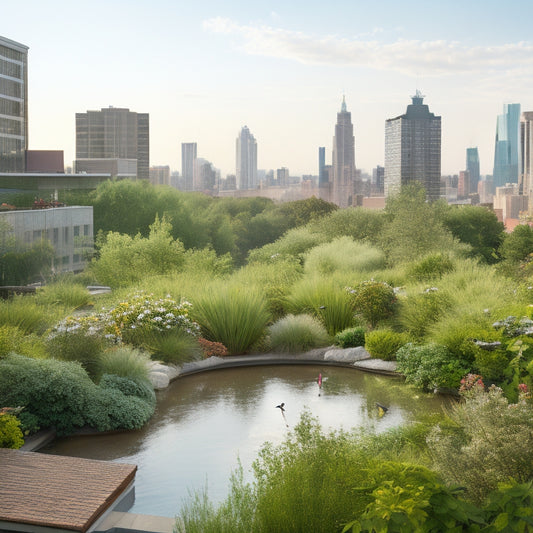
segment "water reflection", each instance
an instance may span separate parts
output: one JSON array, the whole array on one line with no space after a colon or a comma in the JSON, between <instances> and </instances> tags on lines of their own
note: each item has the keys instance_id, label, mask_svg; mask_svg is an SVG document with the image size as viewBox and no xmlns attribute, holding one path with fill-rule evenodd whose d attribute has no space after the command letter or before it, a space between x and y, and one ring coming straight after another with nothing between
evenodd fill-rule
<instances>
[{"instance_id":1,"label":"water reflection","mask_svg":"<svg viewBox=\"0 0 533 533\"><path fill-rule=\"evenodd\" d=\"M319 419L324 429L371 427L378 432L442 409L442 399L424 395L415 395L401 380L337 367L274 366L218 370L178 379L167 389L159 393L156 413L149 423L140 431L104 435L71 437L58 440L46 449L47 453L116 461L137 464L136 499L132 512L173 516L190 490L207 486L211 497L218 502L226 496L228 478L240 457L246 473L264 441L280 443L293 426L298 423L301 413L306 409ZM390 407L385 417L379 418L376 402ZM323 379L320 395L317 380L319 372ZM285 404L283 413L275 407L281 403Z\"/></svg>"}]
</instances>

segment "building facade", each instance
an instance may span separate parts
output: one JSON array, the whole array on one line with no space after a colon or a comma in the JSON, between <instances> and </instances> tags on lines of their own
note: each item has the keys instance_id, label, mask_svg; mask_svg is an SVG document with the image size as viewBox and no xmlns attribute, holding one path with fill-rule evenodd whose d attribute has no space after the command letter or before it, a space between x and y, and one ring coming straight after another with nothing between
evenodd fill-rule
<instances>
[{"instance_id":1,"label":"building facade","mask_svg":"<svg viewBox=\"0 0 533 533\"><path fill-rule=\"evenodd\" d=\"M154 185L164 185L171 186L171 177L170 168L167 164L166 166L154 166L150 167L150 182Z\"/></svg>"},{"instance_id":2,"label":"building facade","mask_svg":"<svg viewBox=\"0 0 533 533\"><path fill-rule=\"evenodd\" d=\"M181 143L181 148L182 181L182 188L186 191L193 191L193 185L195 162L197 158L197 142L192 143Z\"/></svg>"},{"instance_id":3,"label":"building facade","mask_svg":"<svg viewBox=\"0 0 533 533\"><path fill-rule=\"evenodd\" d=\"M466 148L466 170L468 171L470 179L470 192L477 192L477 186L480 179L480 165L478 147Z\"/></svg>"},{"instance_id":4,"label":"building facade","mask_svg":"<svg viewBox=\"0 0 533 533\"><path fill-rule=\"evenodd\" d=\"M335 126L335 135L333 139L332 165L333 171L333 178L331 190L331 201L341 207L346 207L352 205L355 193L355 179L356 175L355 158L355 138L353 132L353 125L351 119L351 113L347 111L345 99L344 96L341 106L341 110L337 115L337 122Z\"/></svg>"},{"instance_id":5,"label":"building facade","mask_svg":"<svg viewBox=\"0 0 533 533\"><path fill-rule=\"evenodd\" d=\"M124 160L133 159L137 161L137 178L149 180L149 115L145 113L137 113L125 108L108 107L97 111L88 111L84 113L76 113L76 160L99 159L120 159Z\"/></svg>"},{"instance_id":6,"label":"building facade","mask_svg":"<svg viewBox=\"0 0 533 533\"><path fill-rule=\"evenodd\" d=\"M497 123L495 139L495 149L493 175L494 187L502 187L509 183L518 183L520 155L520 104L504 104L503 110L503 114L497 117Z\"/></svg>"},{"instance_id":7,"label":"building facade","mask_svg":"<svg viewBox=\"0 0 533 533\"><path fill-rule=\"evenodd\" d=\"M435 115L429 111L429 107L423 103L424 96L417 90L405 114L385 121L385 170L384 185L385 197L399 193L402 186L415 182L422 184L425 188L427 199L432 200L438 199L440 195L441 165L441 117Z\"/></svg>"},{"instance_id":8,"label":"building facade","mask_svg":"<svg viewBox=\"0 0 533 533\"><path fill-rule=\"evenodd\" d=\"M25 151L28 147L28 89L27 84L28 80L27 69L28 47L24 45L0 36L0 172L25 172Z\"/></svg>"},{"instance_id":9,"label":"building facade","mask_svg":"<svg viewBox=\"0 0 533 533\"><path fill-rule=\"evenodd\" d=\"M520 168L519 190L520 194L528 197L529 213L531 216L533 209L533 111L522 112L520 124L520 153L521 157Z\"/></svg>"},{"instance_id":10,"label":"building facade","mask_svg":"<svg viewBox=\"0 0 533 533\"><path fill-rule=\"evenodd\" d=\"M238 189L256 189L258 185L257 170L257 142L246 125L241 130L236 140L236 184Z\"/></svg>"}]
</instances>

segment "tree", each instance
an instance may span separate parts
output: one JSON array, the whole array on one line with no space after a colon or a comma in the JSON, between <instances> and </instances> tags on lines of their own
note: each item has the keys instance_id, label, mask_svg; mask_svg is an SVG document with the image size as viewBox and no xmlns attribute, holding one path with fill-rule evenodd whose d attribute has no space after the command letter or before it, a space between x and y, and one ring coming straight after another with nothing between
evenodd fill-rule
<instances>
[{"instance_id":1,"label":"tree","mask_svg":"<svg viewBox=\"0 0 533 533\"><path fill-rule=\"evenodd\" d=\"M514 228L512 233L506 236L501 246L501 253L504 260L514 263L517 263L527 258L529 254L533 253L533 228L528 225L519 225Z\"/></svg>"}]
</instances>

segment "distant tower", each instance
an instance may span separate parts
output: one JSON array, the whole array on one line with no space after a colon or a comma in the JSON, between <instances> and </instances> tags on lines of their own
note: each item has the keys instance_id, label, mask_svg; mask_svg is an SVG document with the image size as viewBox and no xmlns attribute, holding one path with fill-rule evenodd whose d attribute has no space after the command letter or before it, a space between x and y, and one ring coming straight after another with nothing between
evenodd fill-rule
<instances>
[{"instance_id":1,"label":"distant tower","mask_svg":"<svg viewBox=\"0 0 533 533\"><path fill-rule=\"evenodd\" d=\"M495 141L495 150L493 176L494 182L494 187L499 187L504 186L508 183L518 183L519 166L520 156L519 132L520 128L520 104L504 104L503 110L503 114L497 117L497 123Z\"/></svg>"},{"instance_id":2,"label":"distant tower","mask_svg":"<svg viewBox=\"0 0 533 533\"><path fill-rule=\"evenodd\" d=\"M417 90L405 114L385 121L385 175L384 182L385 196L389 196L400 192L401 187L409 183L418 182L425 187L427 198L431 200L439 199L440 193L441 165L441 117L429 112L428 106L422 103L424 96Z\"/></svg>"},{"instance_id":3,"label":"distant tower","mask_svg":"<svg viewBox=\"0 0 533 533\"><path fill-rule=\"evenodd\" d=\"M480 179L480 167L479 156L477 146L472 148L466 148L466 169L469 173L470 193L477 193L477 185Z\"/></svg>"},{"instance_id":4,"label":"distant tower","mask_svg":"<svg viewBox=\"0 0 533 533\"><path fill-rule=\"evenodd\" d=\"M520 126L520 151L521 155L520 174L520 185L519 192L529 198L529 213L533 212L533 111L522 112Z\"/></svg>"},{"instance_id":5,"label":"distant tower","mask_svg":"<svg viewBox=\"0 0 533 533\"><path fill-rule=\"evenodd\" d=\"M195 162L197 158L197 143L181 143L182 157L181 161L182 165L182 177L183 189L186 191L193 191L193 182L194 174Z\"/></svg>"},{"instance_id":6,"label":"distant tower","mask_svg":"<svg viewBox=\"0 0 533 533\"><path fill-rule=\"evenodd\" d=\"M24 45L0 36L0 172L25 172L25 151L28 147L28 80L27 69L28 47Z\"/></svg>"},{"instance_id":7,"label":"distant tower","mask_svg":"<svg viewBox=\"0 0 533 533\"><path fill-rule=\"evenodd\" d=\"M325 171L325 147L319 147L319 163L318 170L319 182L319 186L324 186L327 182L327 174Z\"/></svg>"},{"instance_id":8,"label":"distant tower","mask_svg":"<svg viewBox=\"0 0 533 533\"><path fill-rule=\"evenodd\" d=\"M128 109L110 107L95 111L88 111L84 113L76 113L76 159L81 160L100 159L98 160L127 159L137 160L137 179L149 179L149 114L132 112Z\"/></svg>"},{"instance_id":9,"label":"distant tower","mask_svg":"<svg viewBox=\"0 0 533 533\"><path fill-rule=\"evenodd\" d=\"M333 172L332 195L331 201L341 207L346 207L352 205L353 198L355 191L355 178L356 174L355 159L355 139L353 133L353 126L351 120L351 113L347 111L344 95L341 106L341 110L337 115L337 122L335 128L335 135L333 139L333 149L332 162Z\"/></svg>"},{"instance_id":10,"label":"distant tower","mask_svg":"<svg viewBox=\"0 0 533 533\"><path fill-rule=\"evenodd\" d=\"M241 130L236 141L236 182L238 189L256 189L258 184L257 177L257 142L246 125Z\"/></svg>"}]
</instances>

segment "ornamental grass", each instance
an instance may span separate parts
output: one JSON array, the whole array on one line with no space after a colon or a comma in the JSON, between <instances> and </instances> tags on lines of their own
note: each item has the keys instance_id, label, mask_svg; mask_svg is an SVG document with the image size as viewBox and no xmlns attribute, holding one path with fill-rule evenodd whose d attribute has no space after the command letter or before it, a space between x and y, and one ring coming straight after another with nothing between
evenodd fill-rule
<instances>
[{"instance_id":1,"label":"ornamental grass","mask_svg":"<svg viewBox=\"0 0 533 533\"><path fill-rule=\"evenodd\" d=\"M295 315L289 314L269 327L269 337L270 345L274 351L291 353L302 352L315 348L326 346L331 343L331 339L322 323L316 318L308 314Z\"/></svg>"}]
</instances>

